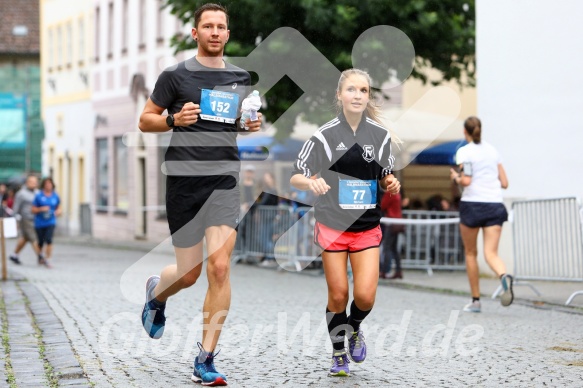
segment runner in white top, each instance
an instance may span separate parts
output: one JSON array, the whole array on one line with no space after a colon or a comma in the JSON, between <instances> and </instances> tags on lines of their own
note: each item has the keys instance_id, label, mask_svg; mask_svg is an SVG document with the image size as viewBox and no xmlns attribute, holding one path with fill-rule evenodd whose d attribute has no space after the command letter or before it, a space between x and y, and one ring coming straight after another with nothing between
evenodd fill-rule
<instances>
[{"instance_id":1,"label":"runner in white top","mask_svg":"<svg viewBox=\"0 0 583 388\"><path fill-rule=\"evenodd\" d=\"M472 142L460 148L456 155L456 161L458 165L463 165L466 172L470 169L468 176L471 176L471 184L465 187L463 191L461 200L471 202L490 202L503 203L502 188L499 178L500 174L499 167L502 161L500 156L496 149L487 142L482 141L476 144Z\"/></svg>"},{"instance_id":2,"label":"runner in white top","mask_svg":"<svg viewBox=\"0 0 583 388\"><path fill-rule=\"evenodd\" d=\"M487 263L501 280L504 292L501 296L501 305L508 306L513 302L512 276L506 273L506 266L498 255L498 246L502 229L502 224L507 220L508 215L502 200L502 189L508 188L508 180L504 169L501 163L501 157L493 146L481 141L481 121L476 117L469 117L464 123L464 135L469 144L461 148L456 155L456 162L460 166L461 174L451 168L450 175L452 180L463 188L462 197L460 203L460 229L465 251L466 267L473 301L464 307L464 311L471 312L481 312L479 281L479 270L477 262L477 239L479 231L483 229L484 247L484 255Z\"/></svg>"}]
</instances>

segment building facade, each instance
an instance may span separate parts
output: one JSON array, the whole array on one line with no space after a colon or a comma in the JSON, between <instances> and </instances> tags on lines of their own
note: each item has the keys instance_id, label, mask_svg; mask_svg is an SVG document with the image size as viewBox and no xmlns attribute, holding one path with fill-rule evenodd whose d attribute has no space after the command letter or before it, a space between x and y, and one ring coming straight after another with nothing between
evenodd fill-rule
<instances>
[{"instance_id":1,"label":"building facade","mask_svg":"<svg viewBox=\"0 0 583 388\"><path fill-rule=\"evenodd\" d=\"M98 238L131 240L138 239L160 241L169 236L165 213L165 175L160 171L169 138L169 134L142 134L138 128L139 116L159 74L167 67L193 54L193 52L183 52L175 56L170 44L171 37L178 33L189 33L191 26L184 26L163 7L164 2L160 0L94 0L92 6L94 33L91 78L93 88L92 101L95 114L93 143L95 147L91 197L93 202L92 223L93 235Z\"/></svg>"},{"instance_id":2,"label":"building facade","mask_svg":"<svg viewBox=\"0 0 583 388\"><path fill-rule=\"evenodd\" d=\"M88 219L82 220L82 206L90 206L90 181L92 166L94 113L92 109L90 76L92 44L90 37L92 28L91 5L90 0L84 0L71 3L64 0L42 0L40 17L41 23L41 41L42 45L41 66L42 113L46 133L43 143L43 175L53 177L57 192L61 198L63 212L57 226L60 233L75 235L84 232L89 232L87 225Z\"/></svg>"},{"instance_id":3,"label":"building facade","mask_svg":"<svg viewBox=\"0 0 583 388\"><path fill-rule=\"evenodd\" d=\"M3 0L0 5L0 15L2 15L0 26L0 182L11 181L19 184L26 173L41 173L41 144L44 134L40 109L40 72L39 5L38 1Z\"/></svg>"}]
</instances>

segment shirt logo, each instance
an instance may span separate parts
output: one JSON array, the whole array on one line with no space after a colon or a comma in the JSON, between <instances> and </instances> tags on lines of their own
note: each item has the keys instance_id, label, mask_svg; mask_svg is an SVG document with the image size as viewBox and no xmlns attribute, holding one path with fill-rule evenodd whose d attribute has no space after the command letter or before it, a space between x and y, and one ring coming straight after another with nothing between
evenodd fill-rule
<instances>
[{"instance_id":1,"label":"shirt logo","mask_svg":"<svg viewBox=\"0 0 583 388\"><path fill-rule=\"evenodd\" d=\"M237 83L235 83L232 85L232 89L236 89L237 85Z\"/></svg>"},{"instance_id":2,"label":"shirt logo","mask_svg":"<svg viewBox=\"0 0 583 388\"><path fill-rule=\"evenodd\" d=\"M343 143L342 141L336 148L336 151L340 151L347 150L347 148Z\"/></svg>"},{"instance_id":3,"label":"shirt logo","mask_svg":"<svg viewBox=\"0 0 583 388\"><path fill-rule=\"evenodd\" d=\"M375 157L374 150L374 146L370 145L364 145L363 150L364 148L364 151L362 155L364 159L368 162L372 162L373 161Z\"/></svg>"}]
</instances>

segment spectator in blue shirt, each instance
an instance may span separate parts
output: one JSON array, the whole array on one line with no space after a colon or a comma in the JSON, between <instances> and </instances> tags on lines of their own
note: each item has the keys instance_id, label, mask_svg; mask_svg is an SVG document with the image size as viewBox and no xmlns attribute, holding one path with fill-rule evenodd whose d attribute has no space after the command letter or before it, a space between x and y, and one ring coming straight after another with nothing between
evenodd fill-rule
<instances>
[{"instance_id":1,"label":"spectator in blue shirt","mask_svg":"<svg viewBox=\"0 0 583 388\"><path fill-rule=\"evenodd\" d=\"M35 197L33 202L32 211L35 215L34 223L38 240L38 244L41 251L45 248L44 259L40 263L50 268L49 260L52 253L52 240L56 223L56 218L61 214L60 199L58 195L55 191L55 186L52 178L44 178L41 183L41 190Z\"/></svg>"}]
</instances>

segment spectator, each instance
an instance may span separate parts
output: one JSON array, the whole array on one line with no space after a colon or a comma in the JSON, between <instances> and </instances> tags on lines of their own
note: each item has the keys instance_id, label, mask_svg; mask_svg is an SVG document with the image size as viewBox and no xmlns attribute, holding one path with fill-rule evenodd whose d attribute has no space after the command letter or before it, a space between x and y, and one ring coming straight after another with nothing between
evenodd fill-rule
<instances>
[{"instance_id":1,"label":"spectator","mask_svg":"<svg viewBox=\"0 0 583 388\"><path fill-rule=\"evenodd\" d=\"M450 202L447 199L443 198L442 198L440 202L441 210L444 211L452 211Z\"/></svg>"},{"instance_id":2,"label":"spectator","mask_svg":"<svg viewBox=\"0 0 583 388\"><path fill-rule=\"evenodd\" d=\"M8 189L6 185L4 183L0 183L0 202L1 200L0 209L0 217L9 217L13 215L11 208L8 203L9 195Z\"/></svg>"},{"instance_id":3,"label":"spectator","mask_svg":"<svg viewBox=\"0 0 583 388\"><path fill-rule=\"evenodd\" d=\"M241 206L244 213L250 210L251 206L257 198L256 193L256 181L255 174L256 170L255 166L250 164L244 167L243 172L242 188L241 193L242 193L242 197Z\"/></svg>"},{"instance_id":4,"label":"spectator","mask_svg":"<svg viewBox=\"0 0 583 388\"><path fill-rule=\"evenodd\" d=\"M45 249L44 260L44 265L50 268L49 260L52 254L52 244L53 236L56 225L56 217L61 215L60 199L58 195L55 191L55 186L52 178L44 178L41 183L41 191L36 194L32 206L32 211L35 215L34 221L36 234L37 234L39 250L42 252L43 248Z\"/></svg>"},{"instance_id":5,"label":"spectator","mask_svg":"<svg viewBox=\"0 0 583 388\"><path fill-rule=\"evenodd\" d=\"M380 272L379 277L385 279L403 279L401 267L401 258L397 246L399 233L404 233L405 229L404 225L391 224L383 226L383 248L382 266ZM402 201L400 193L392 194L386 191L381 202L381 209L385 217L402 219L402 212L401 205ZM391 276L390 273L393 259L395 262L395 271Z\"/></svg>"},{"instance_id":6,"label":"spectator","mask_svg":"<svg viewBox=\"0 0 583 388\"><path fill-rule=\"evenodd\" d=\"M459 211L459 206L461 198L460 196L455 196L452 201L450 210L453 211Z\"/></svg>"},{"instance_id":7,"label":"spectator","mask_svg":"<svg viewBox=\"0 0 583 388\"><path fill-rule=\"evenodd\" d=\"M20 236L17 242L14 252L9 256L10 260L16 264L21 264L19 253L23 249L27 242L29 242L37 256L39 265L47 263L42 255L37 243L37 236L34 227L34 215L32 211L32 205L37 193L38 179L35 175L29 175L26 179L25 185L16 193L14 203L14 214L19 222Z\"/></svg>"},{"instance_id":8,"label":"spectator","mask_svg":"<svg viewBox=\"0 0 583 388\"><path fill-rule=\"evenodd\" d=\"M5 199L5 206L12 211L14 204L15 192L17 191L12 187L8 187L7 194L6 192Z\"/></svg>"},{"instance_id":9,"label":"spectator","mask_svg":"<svg viewBox=\"0 0 583 388\"><path fill-rule=\"evenodd\" d=\"M263 208L259 214L259 226L262 249L265 255L262 261L261 265L266 266L272 266L276 265L274 253L274 238L277 238L274 234L274 222L275 218L272 213L273 209ZM278 205L279 200L274 175L270 172L265 172L262 181L262 191L258 202L258 206L271 206L273 207Z\"/></svg>"},{"instance_id":10,"label":"spectator","mask_svg":"<svg viewBox=\"0 0 583 388\"><path fill-rule=\"evenodd\" d=\"M2 203L3 206L5 201L6 200L5 197L7 194L7 185L3 183L0 183L0 199Z\"/></svg>"},{"instance_id":11,"label":"spectator","mask_svg":"<svg viewBox=\"0 0 583 388\"><path fill-rule=\"evenodd\" d=\"M254 203L257 199L256 186L256 180L255 175L256 169L254 165L250 164L244 167L241 188L241 219L238 228L239 236L245 247L249 247L252 239L252 231L249 231L249 220L253 219L255 208Z\"/></svg>"},{"instance_id":12,"label":"spectator","mask_svg":"<svg viewBox=\"0 0 583 388\"><path fill-rule=\"evenodd\" d=\"M423 210L424 208L423 203L419 197L415 197L410 200L410 210Z\"/></svg>"},{"instance_id":13,"label":"spectator","mask_svg":"<svg viewBox=\"0 0 583 388\"><path fill-rule=\"evenodd\" d=\"M442 206L442 202L443 198L440 194L436 194L429 197L426 201L426 208L431 211L441 211L443 210Z\"/></svg>"}]
</instances>

